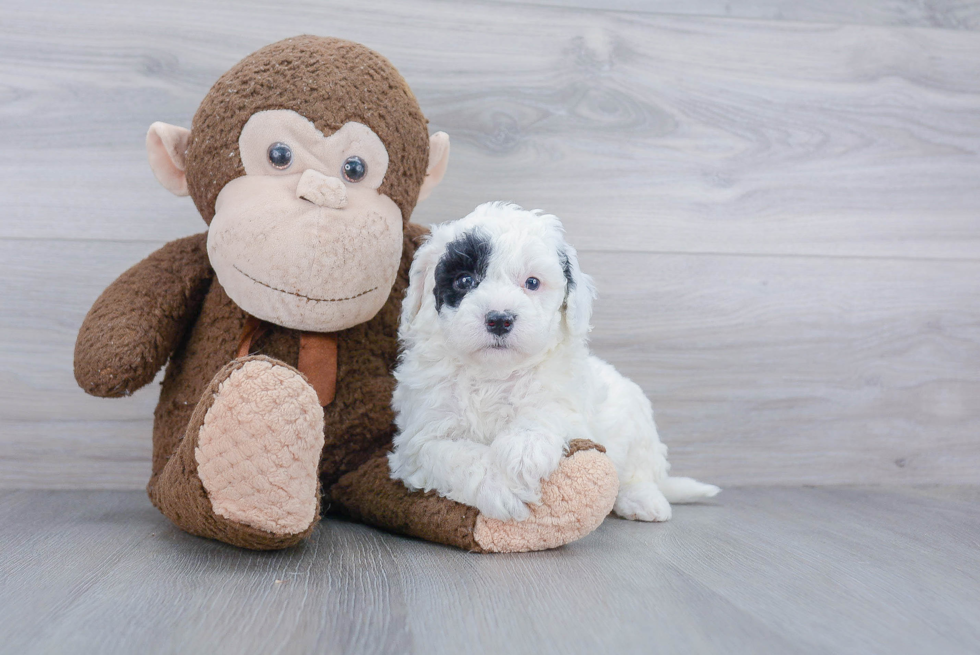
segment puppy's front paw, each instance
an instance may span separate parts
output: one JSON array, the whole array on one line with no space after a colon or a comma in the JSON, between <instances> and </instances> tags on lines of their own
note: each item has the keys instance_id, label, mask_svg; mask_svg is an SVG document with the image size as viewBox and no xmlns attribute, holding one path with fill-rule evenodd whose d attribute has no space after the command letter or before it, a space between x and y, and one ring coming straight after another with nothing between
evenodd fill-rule
<instances>
[{"instance_id":1,"label":"puppy's front paw","mask_svg":"<svg viewBox=\"0 0 980 655\"><path fill-rule=\"evenodd\" d=\"M511 520L522 521L526 520L530 514L530 510L518 494L508 486L499 471L491 470L487 474L477 490L475 506L483 515L503 521Z\"/></svg>"},{"instance_id":2,"label":"puppy's front paw","mask_svg":"<svg viewBox=\"0 0 980 655\"><path fill-rule=\"evenodd\" d=\"M643 521L660 522L669 520L672 515L671 506L655 483L649 482L639 482L621 486L614 507L614 512L619 516L626 519Z\"/></svg>"},{"instance_id":3,"label":"puppy's front paw","mask_svg":"<svg viewBox=\"0 0 980 655\"><path fill-rule=\"evenodd\" d=\"M556 470L563 455L563 444L559 440L550 438L545 434L531 430L519 430L499 435L491 444L491 452L497 466L516 485L515 489L525 501L536 501L539 497L541 483Z\"/></svg>"}]
</instances>

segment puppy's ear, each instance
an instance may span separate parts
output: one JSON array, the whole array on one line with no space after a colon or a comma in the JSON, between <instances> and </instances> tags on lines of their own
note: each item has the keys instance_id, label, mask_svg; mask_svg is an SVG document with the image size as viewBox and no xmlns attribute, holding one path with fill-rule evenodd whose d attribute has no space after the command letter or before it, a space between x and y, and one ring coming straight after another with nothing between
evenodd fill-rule
<instances>
[{"instance_id":1,"label":"puppy's ear","mask_svg":"<svg viewBox=\"0 0 980 655\"><path fill-rule=\"evenodd\" d=\"M411 325L421 309L425 293L431 293L431 289L426 289L430 273L436 265L441 254L439 249L432 242L430 237L416 252L409 273L409 285L402 305L401 320L401 330Z\"/></svg>"},{"instance_id":2,"label":"puppy's ear","mask_svg":"<svg viewBox=\"0 0 980 655\"><path fill-rule=\"evenodd\" d=\"M566 328L569 334L574 337L585 337L591 329L590 325L595 289L592 278L581 271L576 251L573 247L565 245L559 254L566 279L566 296L563 308Z\"/></svg>"}]
</instances>

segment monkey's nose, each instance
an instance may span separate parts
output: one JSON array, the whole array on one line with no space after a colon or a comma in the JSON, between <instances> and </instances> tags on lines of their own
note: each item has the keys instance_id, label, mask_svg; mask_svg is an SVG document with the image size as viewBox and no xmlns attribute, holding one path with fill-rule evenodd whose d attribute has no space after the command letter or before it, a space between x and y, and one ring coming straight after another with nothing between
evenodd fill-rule
<instances>
[{"instance_id":1,"label":"monkey's nose","mask_svg":"<svg viewBox=\"0 0 980 655\"><path fill-rule=\"evenodd\" d=\"M485 315L485 323L487 331L497 336L502 336L510 332L516 319L516 315L509 312L504 312L492 311Z\"/></svg>"},{"instance_id":2,"label":"monkey's nose","mask_svg":"<svg viewBox=\"0 0 980 655\"><path fill-rule=\"evenodd\" d=\"M298 184L296 192L297 197L308 201L322 207L337 209L344 208L347 204L346 186L338 177L331 177L312 169L307 169L302 175Z\"/></svg>"}]
</instances>

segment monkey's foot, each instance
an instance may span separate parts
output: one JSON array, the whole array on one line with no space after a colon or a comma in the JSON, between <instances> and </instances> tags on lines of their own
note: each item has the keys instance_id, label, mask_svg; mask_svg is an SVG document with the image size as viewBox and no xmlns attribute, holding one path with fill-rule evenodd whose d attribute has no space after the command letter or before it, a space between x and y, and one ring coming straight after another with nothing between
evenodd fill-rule
<instances>
[{"instance_id":1,"label":"monkey's foot","mask_svg":"<svg viewBox=\"0 0 980 655\"><path fill-rule=\"evenodd\" d=\"M316 520L318 505L318 467L324 440L323 411L315 391L296 370L280 362L262 357L251 357L233 362L225 379L219 382L201 424L194 453L198 473L215 514L228 520L279 535L291 535L304 532Z\"/></svg>"},{"instance_id":2,"label":"monkey's foot","mask_svg":"<svg viewBox=\"0 0 980 655\"><path fill-rule=\"evenodd\" d=\"M596 529L613 508L619 487L618 478L612 462L604 453L604 448L586 440L575 440L570 446L568 455L563 459L554 473L542 483L540 504L530 506L531 516L523 521L502 521L478 515L473 534L474 539L484 552L521 552L551 549L579 539Z\"/></svg>"},{"instance_id":3,"label":"monkey's foot","mask_svg":"<svg viewBox=\"0 0 980 655\"><path fill-rule=\"evenodd\" d=\"M542 485L541 503L531 507L531 515L526 521L501 521L484 517L477 509L440 496L436 492L409 491L402 482L391 478L387 456L377 457L342 477L331 490L331 496L337 508L358 519L391 531L410 535L476 552L519 552L549 549L575 541L593 531L611 511L619 486L615 468L600 446L584 440L572 442L568 453L557 469Z\"/></svg>"},{"instance_id":4,"label":"monkey's foot","mask_svg":"<svg viewBox=\"0 0 980 655\"><path fill-rule=\"evenodd\" d=\"M230 362L215 375L194 409L183 438L158 475L151 478L147 488L153 504L179 527L189 533L256 550L280 549L294 545L311 533L319 515L319 487L317 472L323 440L323 414L314 390L292 367L271 358L253 355Z\"/></svg>"}]
</instances>

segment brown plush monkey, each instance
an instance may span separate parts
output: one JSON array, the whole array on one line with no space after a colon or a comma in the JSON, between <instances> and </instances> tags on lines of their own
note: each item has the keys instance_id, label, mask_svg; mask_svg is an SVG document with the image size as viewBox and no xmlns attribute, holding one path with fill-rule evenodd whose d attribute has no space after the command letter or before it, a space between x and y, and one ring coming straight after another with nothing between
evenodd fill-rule
<instances>
[{"instance_id":1,"label":"brown plush monkey","mask_svg":"<svg viewBox=\"0 0 980 655\"><path fill-rule=\"evenodd\" d=\"M528 550L558 546L591 531L608 511L611 463L591 443L576 444L543 489L543 502L527 522L506 524L482 517L476 510L429 493L411 492L389 478L385 454L393 433L391 372L397 356L397 321L411 259L425 229L408 222L413 208L443 178L450 146L445 133L428 134L427 122L405 81L385 58L359 44L307 35L269 45L246 58L217 80L197 111L190 130L156 122L146 137L151 166L162 185L178 195L191 195L210 231L169 243L117 279L97 300L81 327L75 349L75 376L90 395L121 397L147 384L169 360L155 417L149 498L174 524L194 534L253 549L275 549L295 544L310 533L327 505L384 528L477 551Z\"/></svg>"}]
</instances>

